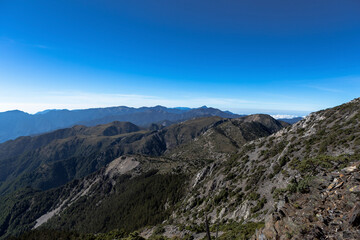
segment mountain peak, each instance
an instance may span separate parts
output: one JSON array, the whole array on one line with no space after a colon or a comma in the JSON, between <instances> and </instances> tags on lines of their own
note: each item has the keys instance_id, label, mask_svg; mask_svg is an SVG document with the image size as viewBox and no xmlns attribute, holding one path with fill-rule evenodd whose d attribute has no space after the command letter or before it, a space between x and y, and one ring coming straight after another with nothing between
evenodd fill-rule
<instances>
[{"instance_id":1,"label":"mountain peak","mask_svg":"<svg viewBox=\"0 0 360 240\"><path fill-rule=\"evenodd\" d=\"M1 112L0 114L5 115L5 114L18 115L30 115L30 114L20 110L9 110L11 111Z\"/></svg>"},{"instance_id":2,"label":"mountain peak","mask_svg":"<svg viewBox=\"0 0 360 240\"><path fill-rule=\"evenodd\" d=\"M61 110L60 109L46 110L32 115L17 110L8 112L0 113L0 142L2 142L22 136L26 136L48 132L58 129L70 127L74 125L79 125L92 126L109 123L114 121L129 122L139 126L146 127L153 123L158 123L164 121L177 122L199 117L210 116L217 116L229 118L240 117L238 115L227 112L223 112L217 109L204 107L196 109L182 108L169 108L159 105L152 107L133 108L122 106L116 107L70 110L65 109Z\"/></svg>"}]
</instances>

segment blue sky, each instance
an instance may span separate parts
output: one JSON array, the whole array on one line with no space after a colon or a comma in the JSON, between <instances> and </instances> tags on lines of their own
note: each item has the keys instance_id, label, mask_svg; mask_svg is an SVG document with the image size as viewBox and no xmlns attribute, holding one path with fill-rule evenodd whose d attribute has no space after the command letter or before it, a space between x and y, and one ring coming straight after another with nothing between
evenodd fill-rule
<instances>
[{"instance_id":1,"label":"blue sky","mask_svg":"<svg viewBox=\"0 0 360 240\"><path fill-rule=\"evenodd\" d=\"M292 1L284 0L202 1L136 0L132 1L108 0L64 0L60 1L38 0L0 0L0 111L19 109L32 113L46 109L61 108L71 109L125 105L134 107L159 105L197 107L206 105L241 113L263 113L300 115L343 103L360 96L360 2L356 0L337 1L331 0L314 0Z\"/></svg>"}]
</instances>

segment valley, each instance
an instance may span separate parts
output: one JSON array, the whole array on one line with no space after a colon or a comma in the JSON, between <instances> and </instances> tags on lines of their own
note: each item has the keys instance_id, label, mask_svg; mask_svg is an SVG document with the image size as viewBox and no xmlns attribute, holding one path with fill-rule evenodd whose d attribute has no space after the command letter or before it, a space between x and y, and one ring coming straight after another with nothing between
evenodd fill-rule
<instances>
[{"instance_id":1,"label":"valley","mask_svg":"<svg viewBox=\"0 0 360 240\"><path fill-rule=\"evenodd\" d=\"M206 223L214 237L220 231L219 239L239 238L268 239L296 237L309 239L327 236L341 237L345 236L358 237L358 202L360 139L360 99L336 107L313 113L293 125L276 120L269 116L260 114L234 118L211 117L197 118L163 127L152 126L148 131L129 122L116 122L92 127L76 126L32 137L23 137L0 144L1 160L1 205L0 228L2 239L12 236L38 236L50 234L75 234L77 239L104 239L118 231L119 239L126 237L133 239L145 237L150 239L163 238L200 239L206 237ZM321 199L327 207L327 211L315 203ZM337 215L331 215L328 211L337 211ZM336 231L328 225L338 226ZM337 216L343 216L340 224Z\"/></svg>"}]
</instances>

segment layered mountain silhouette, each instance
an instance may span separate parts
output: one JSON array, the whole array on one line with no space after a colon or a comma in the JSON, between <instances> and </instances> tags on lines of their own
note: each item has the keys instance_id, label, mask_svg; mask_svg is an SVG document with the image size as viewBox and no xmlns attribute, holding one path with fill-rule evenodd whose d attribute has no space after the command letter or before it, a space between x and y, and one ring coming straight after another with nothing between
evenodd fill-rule
<instances>
[{"instance_id":1,"label":"layered mountain silhouette","mask_svg":"<svg viewBox=\"0 0 360 240\"><path fill-rule=\"evenodd\" d=\"M198 117L217 116L227 118L235 118L241 116L227 111L226 112L213 108L209 108L205 106L193 109L187 108L168 108L160 106L135 108L122 106L118 107L100 108L78 110L48 110L35 114L29 114L18 110L5 112L0 113L0 143L21 136L26 136L43 133L62 128L71 127L75 125L95 126L96 125L109 123L115 121L127 121L142 127L146 127L152 123L156 123L164 121L178 122Z\"/></svg>"}]
</instances>

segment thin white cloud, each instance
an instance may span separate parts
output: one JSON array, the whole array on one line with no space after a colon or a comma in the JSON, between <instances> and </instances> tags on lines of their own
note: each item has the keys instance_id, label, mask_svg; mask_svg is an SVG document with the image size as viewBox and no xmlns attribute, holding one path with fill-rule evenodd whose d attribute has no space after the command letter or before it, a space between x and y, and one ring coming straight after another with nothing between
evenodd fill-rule
<instances>
[{"instance_id":1,"label":"thin white cloud","mask_svg":"<svg viewBox=\"0 0 360 240\"><path fill-rule=\"evenodd\" d=\"M273 118L278 119L288 118L289 119L299 117L296 115L280 114L277 114L275 115L271 115Z\"/></svg>"}]
</instances>

